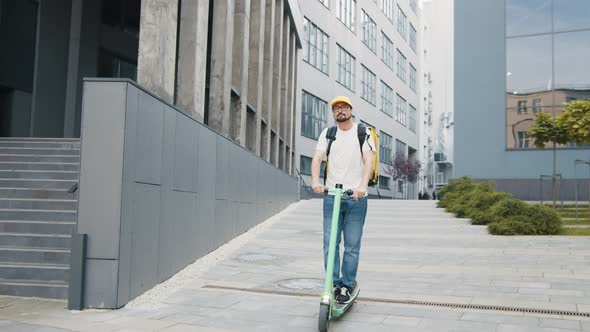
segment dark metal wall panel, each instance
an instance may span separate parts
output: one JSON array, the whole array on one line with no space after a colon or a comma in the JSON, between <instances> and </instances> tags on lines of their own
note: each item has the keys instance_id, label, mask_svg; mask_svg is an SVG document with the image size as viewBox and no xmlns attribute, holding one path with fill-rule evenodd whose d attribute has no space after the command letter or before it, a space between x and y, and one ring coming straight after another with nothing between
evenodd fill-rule
<instances>
[{"instance_id":1,"label":"dark metal wall panel","mask_svg":"<svg viewBox=\"0 0 590 332\"><path fill-rule=\"evenodd\" d=\"M198 153L197 148L197 143L195 137L195 126L193 122L188 119L185 115L176 112L176 124L174 142L174 168L173 172L174 176L174 182L173 189L190 192L196 192L196 182L197 166L196 162Z\"/></svg>"},{"instance_id":2,"label":"dark metal wall panel","mask_svg":"<svg viewBox=\"0 0 590 332\"><path fill-rule=\"evenodd\" d=\"M136 140L136 146L132 148L136 150L134 163L136 167L135 174L135 181L154 184L161 184L161 178L164 113L162 103L145 93L139 93L139 108L137 117L133 119L128 119L131 121L137 121Z\"/></svg>"},{"instance_id":3,"label":"dark metal wall panel","mask_svg":"<svg viewBox=\"0 0 590 332\"><path fill-rule=\"evenodd\" d=\"M132 298L137 296L148 290L159 281L157 271L158 266L157 261L159 244L160 204L160 186L140 183L135 184L134 214L128 223L131 224L133 229L130 241L131 245L131 254L130 269L129 296ZM119 288L126 287L123 283Z\"/></svg>"},{"instance_id":4,"label":"dark metal wall panel","mask_svg":"<svg viewBox=\"0 0 590 332\"><path fill-rule=\"evenodd\" d=\"M83 103L85 110L82 125L80 185L78 215L78 233L93 234L88 239L87 254L89 258L117 259L119 255L119 239L121 204L121 195L123 164L124 135L125 129L126 83L120 82L106 85L97 83L89 83L85 88Z\"/></svg>"},{"instance_id":5,"label":"dark metal wall panel","mask_svg":"<svg viewBox=\"0 0 590 332\"><path fill-rule=\"evenodd\" d=\"M85 308L114 308L118 307L117 304L118 276L117 272L118 264L118 260L91 259L87 259L86 262L85 299Z\"/></svg>"},{"instance_id":6,"label":"dark metal wall panel","mask_svg":"<svg viewBox=\"0 0 590 332\"><path fill-rule=\"evenodd\" d=\"M127 103L124 140L125 140L124 158L127 162L123 163L123 173L122 202L132 202L121 206L121 220L134 220L134 215L136 212L134 207L136 189L134 185L135 183L135 156L137 133L137 113L139 110L139 102L140 90L133 85L127 85ZM121 223L120 232L120 237L119 263L118 276L119 280L130 280L131 268L131 247L132 243L131 238L133 227L133 223ZM117 301L118 305L124 305L128 301L130 294L130 287L129 283L120 283L117 295Z\"/></svg>"}]
</instances>

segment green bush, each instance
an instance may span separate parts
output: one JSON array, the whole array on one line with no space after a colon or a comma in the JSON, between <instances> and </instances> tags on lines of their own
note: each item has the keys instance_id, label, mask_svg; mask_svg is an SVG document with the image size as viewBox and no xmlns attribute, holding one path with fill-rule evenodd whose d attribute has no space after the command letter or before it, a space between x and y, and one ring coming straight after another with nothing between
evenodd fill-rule
<instances>
[{"instance_id":1,"label":"green bush","mask_svg":"<svg viewBox=\"0 0 590 332\"><path fill-rule=\"evenodd\" d=\"M437 202L438 207L445 208L449 205L460 199L464 194L474 189L476 185L471 178L467 177L462 177L449 184L437 190L438 204Z\"/></svg>"},{"instance_id":2,"label":"green bush","mask_svg":"<svg viewBox=\"0 0 590 332\"><path fill-rule=\"evenodd\" d=\"M475 184L472 190L465 193L460 198L452 200L448 206L447 211L455 213L457 217L464 217L471 218L474 224L487 224L490 216L487 210L497 202L510 196L509 194L496 191L491 183L487 182L485 183Z\"/></svg>"},{"instance_id":3,"label":"green bush","mask_svg":"<svg viewBox=\"0 0 590 332\"><path fill-rule=\"evenodd\" d=\"M517 215L522 215L526 214L527 209L529 206L528 204L520 200L513 198L508 198L498 202L491 207L491 211L496 217L500 218L504 218Z\"/></svg>"},{"instance_id":4,"label":"green bush","mask_svg":"<svg viewBox=\"0 0 590 332\"><path fill-rule=\"evenodd\" d=\"M493 222L488 225L488 230L491 234L500 235L553 235L558 234L561 230L561 219L555 211L549 207L541 205L528 205L522 214L504 217L498 221Z\"/></svg>"},{"instance_id":5,"label":"green bush","mask_svg":"<svg viewBox=\"0 0 590 332\"><path fill-rule=\"evenodd\" d=\"M508 220L504 220L488 224L488 230L490 234L499 235L534 235L535 231L533 225L522 219L528 218L524 216L515 216L514 219Z\"/></svg>"},{"instance_id":6,"label":"green bush","mask_svg":"<svg viewBox=\"0 0 590 332\"><path fill-rule=\"evenodd\" d=\"M470 177L463 177L438 190L439 201L437 206L445 208L447 212L453 213L458 217L471 218L472 224L481 225L488 225L488 230L491 234L502 235L551 235L558 234L561 230L561 220L557 212L547 206L539 205L531 205L510 197L509 193L497 192L491 182L481 183L474 183Z\"/></svg>"}]
</instances>

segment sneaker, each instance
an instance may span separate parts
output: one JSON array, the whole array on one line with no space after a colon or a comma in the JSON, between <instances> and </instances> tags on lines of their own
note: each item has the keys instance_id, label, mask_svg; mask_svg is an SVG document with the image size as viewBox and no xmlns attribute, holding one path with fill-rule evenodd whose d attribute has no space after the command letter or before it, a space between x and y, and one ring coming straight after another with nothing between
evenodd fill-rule
<instances>
[{"instance_id":1,"label":"sneaker","mask_svg":"<svg viewBox=\"0 0 590 332\"><path fill-rule=\"evenodd\" d=\"M354 287L348 288L350 287L344 286L341 289L340 293L336 298L338 303L348 303L351 299L351 294L353 293L354 289Z\"/></svg>"},{"instance_id":2,"label":"sneaker","mask_svg":"<svg viewBox=\"0 0 590 332\"><path fill-rule=\"evenodd\" d=\"M341 292L341 288L339 287L334 287L334 298L336 299L340 296Z\"/></svg>"}]
</instances>

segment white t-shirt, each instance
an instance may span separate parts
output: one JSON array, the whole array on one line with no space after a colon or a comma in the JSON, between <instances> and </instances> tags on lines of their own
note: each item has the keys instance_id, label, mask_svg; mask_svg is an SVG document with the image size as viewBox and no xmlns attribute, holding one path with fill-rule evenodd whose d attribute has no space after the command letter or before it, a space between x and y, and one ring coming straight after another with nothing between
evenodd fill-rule
<instances>
[{"instance_id":1,"label":"white t-shirt","mask_svg":"<svg viewBox=\"0 0 590 332\"><path fill-rule=\"evenodd\" d=\"M326 181L326 186L331 189L334 189L337 183L343 184L343 190L354 189L358 187L362 181L364 164L360 150L357 132L358 125L355 122L350 130L345 131L337 128L336 137L331 146L328 158L328 173ZM326 153L328 145L328 141L326 138L328 127L321 132L316 146L316 150ZM367 128L367 136L363 145L363 153L375 150L370 132Z\"/></svg>"}]
</instances>

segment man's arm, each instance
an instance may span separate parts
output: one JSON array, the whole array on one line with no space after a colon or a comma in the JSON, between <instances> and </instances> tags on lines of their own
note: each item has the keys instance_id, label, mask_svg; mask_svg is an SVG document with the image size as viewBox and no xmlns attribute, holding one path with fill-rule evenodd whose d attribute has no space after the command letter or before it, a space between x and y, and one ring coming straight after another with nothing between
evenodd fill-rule
<instances>
[{"instance_id":1,"label":"man's arm","mask_svg":"<svg viewBox=\"0 0 590 332\"><path fill-rule=\"evenodd\" d=\"M318 150L316 150L315 154L312 160L311 166L312 186L314 193L324 193L324 186L320 182L320 167L323 160L325 156L325 152Z\"/></svg>"},{"instance_id":2,"label":"man's arm","mask_svg":"<svg viewBox=\"0 0 590 332\"><path fill-rule=\"evenodd\" d=\"M363 152L363 175L362 180L360 186L354 189L353 198L356 200L363 197L368 188L368 184L371 178L373 169L373 161L374 155L373 151L370 150Z\"/></svg>"}]
</instances>

